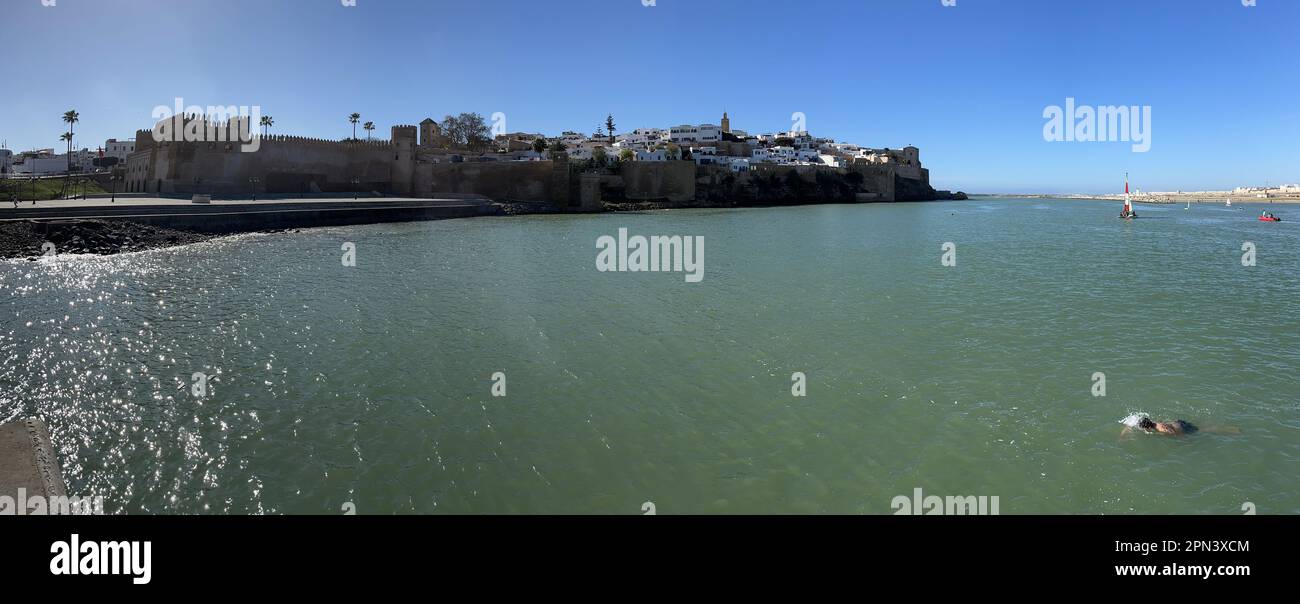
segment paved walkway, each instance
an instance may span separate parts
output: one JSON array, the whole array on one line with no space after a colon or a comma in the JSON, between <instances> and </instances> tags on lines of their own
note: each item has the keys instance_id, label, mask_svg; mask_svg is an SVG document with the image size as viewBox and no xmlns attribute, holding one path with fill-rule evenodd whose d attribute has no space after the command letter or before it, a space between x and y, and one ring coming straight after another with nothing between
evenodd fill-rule
<instances>
[{"instance_id":1,"label":"paved walkway","mask_svg":"<svg viewBox=\"0 0 1300 604\"><path fill-rule=\"evenodd\" d=\"M438 199L391 197L361 197L355 200L349 197L345 198L290 198L247 200L212 200L210 204L195 204L188 199L118 196L116 200L94 198L88 199L63 200L23 201L19 201L18 209L47 209L52 210L74 208L167 207L186 208L215 206L216 207L245 208L286 204L354 204L360 206L367 204L418 203L422 202L433 205L450 203L459 205L485 203L487 199ZM0 201L0 211L14 209L14 205L8 201Z\"/></svg>"},{"instance_id":2,"label":"paved walkway","mask_svg":"<svg viewBox=\"0 0 1300 604\"><path fill-rule=\"evenodd\" d=\"M53 450L49 435L44 423L39 420L31 419L0 425L0 495L16 498L22 488L28 497L39 495L47 497L64 495L65 488L61 471Z\"/></svg>"}]
</instances>

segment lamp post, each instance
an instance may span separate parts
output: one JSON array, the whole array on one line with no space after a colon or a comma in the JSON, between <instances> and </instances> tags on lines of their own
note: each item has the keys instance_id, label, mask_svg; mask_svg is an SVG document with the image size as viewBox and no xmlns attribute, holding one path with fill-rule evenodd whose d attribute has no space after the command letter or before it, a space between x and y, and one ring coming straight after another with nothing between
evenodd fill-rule
<instances>
[{"instance_id":1,"label":"lamp post","mask_svg":"<svg viewBox=\"0 0 1300 604\"><path fill-rule=\"evenodd\" d=\"M256 177L249 177L251 200L256 202L256 184L260 182L260 178Z\"/></svg>"},{"instance_id":2,"label":"lamp post","mask_svg":"<svg viewBox=\"0 0 1300 604\"><path fill-rule=\"evenodd\" d=\"M37 179L34 170L30 178L32 187L32 204L36 206L36 183Z\"/></svg>"},{"instance_id":3,"label":"lamp post","mask_svg":"<svg viewBox=\"0 0 1300 604\"><path fill-rule=\"evenodd\" d=\"M122 180L123 177L116 174L112 174L109 179L112 184L112 195L110 203L115 203L115 197L117 185L116 186L117 181Z\"/></svg>"}]
</instances>

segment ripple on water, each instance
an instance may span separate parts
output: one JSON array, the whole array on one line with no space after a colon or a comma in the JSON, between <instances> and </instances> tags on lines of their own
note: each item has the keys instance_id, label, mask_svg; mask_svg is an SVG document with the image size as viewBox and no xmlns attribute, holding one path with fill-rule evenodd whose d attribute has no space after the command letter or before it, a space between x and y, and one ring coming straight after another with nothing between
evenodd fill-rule
<instances>
[{"instance_id":1,"label":"ripple on water","mask_svg":"<svg viewBox=\"0 0 1300 604\"><path fill-rule=\"evenodd\" d=\"M1107 203L985 200L969 203L838 206L576 217L528 217L336 228L225 238L177 248L104 257L72 256L0 262L0 420L37 415L50 423L71 492L103 495L108 510L135 513L336 513L349 501L364 513L493 512L634 513L649 500L662 512L890 513L892 496L912 493L999 495L1003 512L1238 513L1243 500L1270 511L1300 511L1293 467L1300 457L1294 371L1300 361L1296 230L1263 230L1211 207L1150 209L1151 220L1120 224ZM687 285L678 275L596 273L594 240L623 226L642 234L702 234L709 243L705 282ZM1192 439L1118 438L1118 419L1135 410L1241 431ZM1241 267L1239 245L1248 238L1260 246L1260 266ZM808 375L808 397L790 397L791 373ZM357 243L357 268L339 263L342 241ZM940 265L941 243L957 243L958 266ZM508 397L489 395L496 371L507 374ZM1106 374L1106 397L1092 396L1094 372ZM204 375L206 392L195 397L195 373Z\"/></svg>"}]
</instances>

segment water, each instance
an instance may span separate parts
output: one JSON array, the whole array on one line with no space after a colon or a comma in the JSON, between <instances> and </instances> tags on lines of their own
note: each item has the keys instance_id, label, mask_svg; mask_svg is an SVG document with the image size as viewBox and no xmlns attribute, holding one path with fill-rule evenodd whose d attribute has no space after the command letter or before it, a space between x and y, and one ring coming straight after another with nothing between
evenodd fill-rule
<instances>
[{"instance_id":1,"label":"water","mask_svg":"<svg viewBox=\"0 0 1300 604\"><path fill-rule=\"evenodd\" d=\"M661 513L890 513L894 495L998 495L1001 513L1240 513L1245 501L1264 513L1300 513L1300 412L1296 371L1300 358L1300 208L1276 210L1290 222L1258 223L1254 212L1213 206L1139 206L1142 220L1122 222L1115 202L984 200L966 202L494 218L336 228L230 238L191 246L111 257L72 256L0 263L0 421L35 415L49 422L71 494L102 495L108 511L130 513L339 513L349 501L359 513L639 513L647 500ZM595 240L621 227L640 235L704 235L705 281L687 284L680 273L597 273ZM1119 439L1120 419L1138 411L1208 427L1237 428L1241 433ZM807 373L807 398L791 397L791 373ZM210 374L206 397L192 396L193 372ZM956 243L957 267L941 266L942 243ZM1240 264L1246 240L1257 245L1258 267ZM340 263L345 240L357 245L357 267ZM496 371L506 373L507 397L490 396ZM1093 397L1093 372L1106 373L1106 397Z\"/></svg>"}]
</instances>

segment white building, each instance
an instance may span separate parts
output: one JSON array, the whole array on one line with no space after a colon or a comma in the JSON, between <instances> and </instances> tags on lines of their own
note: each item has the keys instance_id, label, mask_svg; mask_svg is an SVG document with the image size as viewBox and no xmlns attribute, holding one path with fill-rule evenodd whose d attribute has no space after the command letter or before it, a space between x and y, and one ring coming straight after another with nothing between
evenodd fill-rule
<instances>
[{"instance_id":1,"label":"white building","mask_svg":"<svg viewBox=\"0 0 1300 604\"><path fill-rule=\"evenodd\" d=\"M725 163L734 172L746 172L750 170L751 162L750 158L736 157L720 157L720 163Z\"/></svg>"},{"instance_id":2,"label":"white building","mask_svg":"<svg viewBox=\"0 0 1300 604\"><path fill-rule=\"evenodd\" d=\"M667 141L669 137L667 131L656 128L641 128L629 133L616 136L620 147L631 148L645 148L651 145Z\"/></svg>"},{"instance_id":3,"label":"white building","mask_svg":"<svg viewBox=\"0 0 1300 604\"><path fill-rule=\"evenodd\" d=\"M800 162L817 163L823 163L821 159L821 154L817 149L799 148L795 152L795 160Z\"/></svg>"},{"instance_id":4,"label":"white building","mask_svg":"<svg viewBox=\"0 0 1300 604\"><path fill-rule=\"evenodd\" d=\"M793 147L783 146L775 146L768 149L768 161L772 163L785 164L792 163L795 159L795 151Z\"/></svg>"},{"instance_id":5,"label":"white building","mask_svg":"<svg viewBox=\"0 0 1300 604\"><path fill-rule=\"evenodd\" d=\"M721 129L719 126L710 124L698 125L700 126L686 125L677 126L670 129L669 136L670 141L676 143L715 143L721 141Z\"/></svg>"},{"instance_id":6,"label":"white building","mask_svg":"<svg viewBox=\"0 0 1300 604\"><path fill-rule=\"evenodd\" d=\"M135 141L132 139L123 140L113 139L108 139L104 145L104 157L114 157L118 159L120 164L125 164L128 155L135 151Z\"/></svg>"},{"instance_id":7,"label":"white building","mask_svg":"<svg viewBox=\"0 0 1300 604\"><path fill-rule=\"evenodd\" d=\"M719 159L716 147L690 147L691 155L697 165L709 165L719 163Z\"/></svg>"},{"instance_id":8,"label":"white building","mask_svg":"<svg viewBox=\"0 0 1300 604\"><path fill-rule=\"evenodd\" d=\"M844 167L845 160L842 157L834 155L820 154L819 159L822 164L834 167Z\"/></svg>"},{"instance_id":9,"label":"white building","mask_svg":"<svg viewBox=\"0 0 1300 604\"><path fill-rule=\"evenodd\" d=\"M557 139L569 149L579 146L587 141L588 137L579 133L566 131Z\"/></svg>"},{"instance_id":10,"label":"white building","mask_svg":"<svg viewBox=\"0 0 1300 604\"><path fill-rule=\"evenodd\" d=\"M605 151L607 162L617 157L619 150L611 150L607 137L605 138L584 140L575 144L570 144L566 143L566 149L570 159L580 161L594 159L597 148Z\"/></svg>"},{"instance_id":11,"label":"white building","mask_svg":"<svg viewBox=\"0 0 1300 604\"><path fill-rule=\"evenodd\" d=\"M22 159L22 163L12 163L12 174L25 176L38 175L53 175L66 173L69 168L68 154L55 155L42 153L35 157L29 156ZM72 152L72 161L71 165L74 171L89 172L95 170L93 162L98 155L86 149Z\"/></svg>"},{"instance_id":12,"label":"white building","mask_svg":"<svg viewBox=\"0 0 1300 604\"><path fill-rule=\"evenodd\" d=\"M635 161L667 161L667 151L661 148L653 151L645 150L636 150Z\"/></svg>"}]
</instances>

